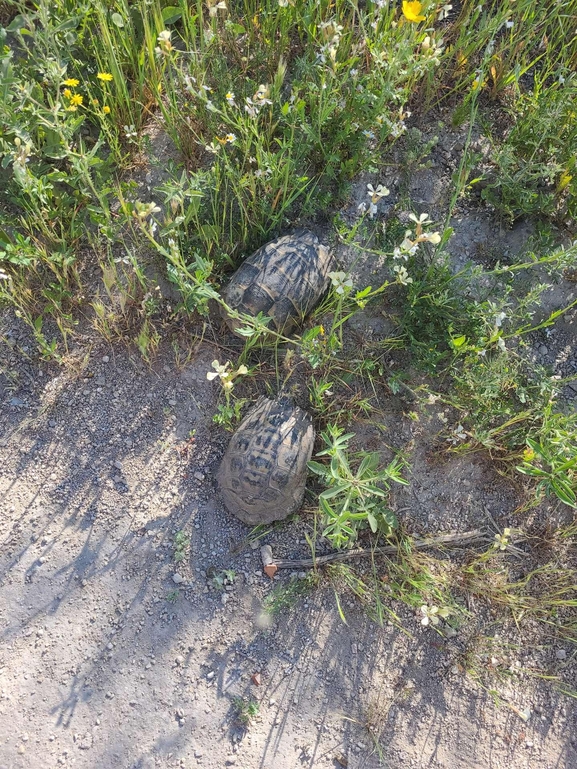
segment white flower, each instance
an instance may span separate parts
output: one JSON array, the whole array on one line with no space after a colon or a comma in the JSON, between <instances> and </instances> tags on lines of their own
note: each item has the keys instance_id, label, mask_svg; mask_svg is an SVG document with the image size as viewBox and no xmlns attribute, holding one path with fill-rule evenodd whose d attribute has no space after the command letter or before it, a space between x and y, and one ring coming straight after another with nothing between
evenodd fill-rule
<instances>
[{"instance_id":1,"label":"white flower","mask_svg":"<svg viewBox=\"0 0 577 769\"><path fill-rule=\"evenodd\" d=\"M422 615L421 622L422 626L427 626L430 624L435 625L439 624L440 617L447 618L450 613L448 609L444 608L440 608L434 605L425 605L420 606L420 611Z\"/></svg>"},{"instance_id":2,"label":"white flower","mask_svg":"<svg viewBox=\"0 0 577 769\"><path fill-rule=\"evenodd\" d=\"M421 238L426 241L436 245L441 242L441 236L439 232L434 232L432 233L426 233L422 234Z\"/></svg>"},{"instance_id":3,"label":"white flower","mask_svg":"<svg viewBox=\"0 0 577 769\"><path fill-rule=\"evenodd\" d=\"M511 534L511 529L507 527L503 530L503 534L495 534L495 540L494 547L501 550L505 550L509 542L509 538Z\"/></svg>"},{"instance_id":4,"label":"white flower","mask_svg":"<svg viewBox=\"0 0 577 769\"><path fill-rule=\"evenodd\" d=\"M208 145L205 145L205 150L211 153L216 155L219 151L220 150L220 146L215 144L216 143L212 142Z\"/></svg>"},{"instance_id":5,"label":"white flower","mask_svg":"<svg viewBox=\"0 0 577 769\"><path fill-rule=\"evenodd\" d=\"M343 294L350 289L353 285L351 277L346 273L342 271L334 272L328 273L328 276L331 280L332 286L334 287L337 294Z\"/></svg>"},{"instance_id":6,"label":"white flower","mask_svg":"<svg viewBox=\"0 0 577 769\"><path fill-rule=\"evenodd\" d=\"M372 220L377 213L377 206L375 203L371 202L369 204L369 216Z\"/></svg>"},{"instance_id":7,"label":"white flower","mask_svg":"<svg viewBox=\"0 0 577 769\"><path fill-rule=\"evenodd\" d=\"M235 97L235 96L234 92L226 92L228 93L224 96L228 104L232 106L236 106Z\"/></svg>"},{"instance_id":8,"label":"white flower","mask_svg":"<svg viewBox=\"0 0 577 769\"><path fill-rule=\"evenodd\" d=\"M377 203L380 198L388 196L390 194L390 190L383 185L379 184L375 190L372 184L367 184L367 193L371 198L373 203Z\"/></svg>"},{"instance_id":9,"label":"white flower","mask_svg":"<svg viewBox=\"0 0 577 769\"><path fill-rule=\"evenodd\" d=\"M495 327L500 328L502 324L503 320L507 319L507 314L503 312L500 312L495 315L494 319Z\"/></svg>"},{"instance_id":10,"label":"white flower","mask_svg":"<svg viewBox=\"0 0 577 769\"><path fill-rule=\"evenodd\" d=\"M235 142L237 137L236 136L236 135L232 133L228 133L225 138L227 143L231 143L231 144Z\"/></svg>"},{"instance_id":11,"label":"white flower","mask_svg":"<svg viewBox=\"0 0 577 769\"><path fill-rule=\"evenodd\" d=\"M171 31L167 30L162 30L159 34L157 38L158 45L155 49L155 53L158 55L168 55L173 47L171 41Z\"/></svg>"},{"instance_id":12,"label":"white flower","mask_svg":"<svg viewBox=\"0 0 577 769\"><path fill-rule=\"evenodd\" d=\"M416 214L411 213L410 215L409 213L409 219L410 219L418 224L423 224L428 223L431 221L429 217L428 213L423 213L417 218Z\"/></svg>"},{"instance_id":13,"label":"white flower","mask_svg":"<svg viewBox=\"0 0 577 769\"><path fill-rule=\"evenodd\" d=\"M8 280L9 277L7 273L1 268L0 269L0 280Z\"/></svg>"},{"instance_id":14,"label":"white flower","mask_svg":"<svg viewBox=\"0 0 577 769\"><path fill-rule=\"evenodd\" d=\"M214 18L217 14L217 10L222 10L226 11L227 9L226 3L222 0L220 2L216 2L216 0L207 0L207 3L209 11L209 16Z\"/></svg>"},{"instance_id":15,"label":"white flower","mask_svg":"<svg viewBox=\"0 0 577 769\"><path fill-rule=\"evenodd\" d=\"M391 133L394 138L399 138L406 130L406 126L403 121L391 124L390 129Z\"/></svg>"},{"instance_id":16,"label":"white flower","mask_svg":"<svg viewBox=\"0 0 577 769\"><path fill-rule=\"evenodd\" d=\"M229 375L228 368L230 365L229 361L222 366L217 359L212 362L212 367L216 370L207 372L206 376L207 380L212 381L218 377L222 379L226 379Z\"/></svg>"},{"instance_id":17,"label":"white flower","mask_svg":"<svg viewBox=\"0 0 577 769\"><path fill-rule=\"evenodd\" d=\"M514 22L510 20L509 20L505 22L505 26L507 29L511 29L514 25Z\"/></svg>"},{"instance_id":18,"label":"white flower","mask_svg":"<svg viewBox=\"0 0 577 769\"><path fill-rule=\"evenodd\" d=\"M447 4L442 7L438 13L437 18L438 22L443 20L447 17L452 8L452 4Z\"/></svg>"},{"instance_id":19,"label":"white flower","mask_svg":"<svg viewBox=\"0 0 577 769\"><path fill-rule=\"evenodd\" d=\"M498 337L500 338L497 341L497 345L504 353L507 349L505 343L502 337Z\"/></svg>"},{"instance_id":20,"label":"white flower","mask_svg":"<svg viewBox=\"0 0 577 769\"><path fill-rule=\"evenodd\" d=\"M412 278L408 276L407 270L404 266L400 265L394 265L393 269L397 276L396 281L402 285L407 285L413 282Z\"/></svg>"}]
</instances>

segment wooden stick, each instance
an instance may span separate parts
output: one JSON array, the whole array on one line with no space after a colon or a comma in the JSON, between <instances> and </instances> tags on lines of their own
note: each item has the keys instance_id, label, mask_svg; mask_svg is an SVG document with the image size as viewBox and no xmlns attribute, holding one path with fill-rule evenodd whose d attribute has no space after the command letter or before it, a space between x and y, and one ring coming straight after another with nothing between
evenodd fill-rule
<instances>
[{"instance_id":1,"label":"wooden stick","mask_svg":"<svg viewBox=\"0 0 577 769\"><path fill-rule=\"evenodd\" d=\"M375 554L395 554L399 553L399 547L390 545L371 549L359 549L337 552L315 558L296 560L274 560L273 564L282 569L310 568L334 561L341 561L353 558L363 557ZM412 539L412 547L420 549L445 545L450 546L469 545L483 542L492 541L488 534L479 530L464 533L444 535L423 539Z\"/></svg>"}]
</instances>

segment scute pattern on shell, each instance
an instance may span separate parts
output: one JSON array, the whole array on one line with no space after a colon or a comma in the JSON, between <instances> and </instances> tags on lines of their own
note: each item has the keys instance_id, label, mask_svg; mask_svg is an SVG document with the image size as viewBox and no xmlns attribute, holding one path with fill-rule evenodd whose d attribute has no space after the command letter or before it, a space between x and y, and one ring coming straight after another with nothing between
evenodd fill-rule
<instances>
[{"instance_id":1,"label":"scute pattern on shell","mask_svg":"<svg viewBox=\"0 0 577 769\"><path fill-rule=\"evenodd\" d=\"M217 473L217 480L225 504L228 510L250 526L283 519L300 508L304 495L307 472L307 465L312 453L315 435L310 416L300 408L292 405L288 399L282 398L273 401L262 397L242 422L232 438Z\"/></svg>"},{"instance_id":2,"label":"scute pattern on shell","mask_svg":"<svg viewBox=\"0 0 577 769\"><path fill-rule=\"evenodd\" d=\"M270 328L288 333L297 321L313 309L328 285L328 273L332 266L332 257L327 247L321 244L312 232L300 229L293 234L281 237L263 246L245 260L233 276L224 293L224 298L228 306L240 312L254 316L261 312L272 319ZM225 316L233 332L242 324Z\"/></svg>"}]
</instances>

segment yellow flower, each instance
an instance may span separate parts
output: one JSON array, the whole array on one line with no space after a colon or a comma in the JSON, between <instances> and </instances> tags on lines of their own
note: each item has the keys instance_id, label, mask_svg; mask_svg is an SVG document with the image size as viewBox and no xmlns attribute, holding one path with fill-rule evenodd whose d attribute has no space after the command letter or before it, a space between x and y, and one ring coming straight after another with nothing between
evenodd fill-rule
<instances>
[{"instance_id":1,"label":"yellow flower","mask_svg":"<svg viewBox=\"0 0 577 769\"><path fill-rule=\"evenodd\" d=\"M93 98L92 100L92 104L95 106L98 106L99 104L99 100L97 98Z\"/></svg>"},{"instance_id":2,"label":"yellow flower","mask_svg":"<svg viewBox=\"0 0 577 769\"><path fill-rule=\"evenodd\" d=\"M63 82L64 85L72 87L75 87L79 85L79 80L78 80L74 78L69 78L64 81Z\"/></svg>"},{"instance_id":3,"label":"yellow flower","mask_svg":"<svg viewBox=\"0 0 577 769\"><path fill-rule=\"evenodd\" d=\"M70 89L69 88L65 88L63 92L63 94L66 98L70 99L72 97L72 93Z\"/></svg>"},{"instance_id":4,"label":"yellow flower","mask_svg":"<svg viewBox=\"0 0 577 769\"><path fill-rule=\"evenodd\" d=\"M110 112L111 111L109 106L107 105L106 104L103 108L104 115L105 114L109 114Z\"/></svg>"},{"instance_id":5,"label":"yellow flower","mask_svg":"<svg viewBox=\"0 0 577 769\"><path fill-rule=\"evenodd\" d=\"M109 73L105 72L99 72L96 77L102 81L109 82L113 80L113 75Z\"/></svg>"},{"instance_id":6,"label":"yellow flower","mask_svg":"<svg viewBox=\"0 0 577 769\"><path fill-rule=\"evenodd\" d=\"M535 451L532 448L528 447L524 450L523 454L523 458L525 462L530 462L534 459L536 455Z\"/></svg>"},{"instance_id":7,"label":"yellow flower","mask_svg":"<svg viewBox=\"0 0 577 769\"><path fill-rule=\"evenodd\" d=\"M405 18L411 22L417 23L426 19L425 15L420 15L424 5L416 0L403 0L402 7L402 11Z\"/></svg>"},{"instance_id":8,"label":"yellow flower","mask_svg":"<svg viewBox=\"0 0 577 769\"><path fill-rule=\"evenodd\" d=\"M79 94L74 94L70 99L71 106L72 105L82 105L83 101L83 96Z\"/></svg>"},{"instance_id":9,"label":"yellow flower","mask_svg":"<svg viewBox=\"0 0 577 769\"><path fill-rule=\"evenodd\" d=\"M73 105L71 105L66 108L67 111L77 111L77 106Z\"/></svg>"},{"instance_id":10,"label":"yellow flower","mask_svg":"<svg viewBox=\"0 0 577 769\"><path fill-rule=\"evenodd\" d=\"M561 192L569 185L572 180L573 176L569 172L565 170L561 175L557 187L557 192Z\"/></svg>"}]
</instances>

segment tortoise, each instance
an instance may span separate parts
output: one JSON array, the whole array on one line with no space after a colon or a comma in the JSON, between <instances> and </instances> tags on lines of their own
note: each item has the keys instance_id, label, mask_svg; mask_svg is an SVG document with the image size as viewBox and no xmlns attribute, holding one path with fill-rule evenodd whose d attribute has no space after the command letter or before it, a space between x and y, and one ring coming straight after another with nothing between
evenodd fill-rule
<instances>
[{"instance_id":1,"label":"tortoise","mask_svg":"<svg viewBox=\"0 0 577 769\"><path fill-rule=\"evenodd\" d=\"M271 318L271 328L284 333L289 333L299 319L304 318L313 308L328 286L328 274L332 266L332 257L328 248L320 243L316 235L304 229L298 229L291 235L285 235L264 245L246 259L232 277L224 292L224 300L229 307L242 313L255 316L261 313ZM223 312L226 321L234 332L243 325L240 321L230 318Z\"/></svg>"},{"instance_id":2,"label":"tortoise","mask_svg":"<svg viewBox=\"0 0 577 769\"><path fill-rule=\"evenodd\" d=\"M233 436L223 458L217 474L217 481L227 510L251 526L284 519L300 508L304 495L308 463L312 453L315 435L311 417L284 396L273 400L261 397L253 409L244 419Z\"/></svg>"}]
</instances>

